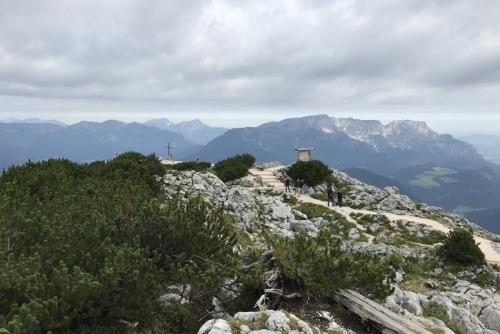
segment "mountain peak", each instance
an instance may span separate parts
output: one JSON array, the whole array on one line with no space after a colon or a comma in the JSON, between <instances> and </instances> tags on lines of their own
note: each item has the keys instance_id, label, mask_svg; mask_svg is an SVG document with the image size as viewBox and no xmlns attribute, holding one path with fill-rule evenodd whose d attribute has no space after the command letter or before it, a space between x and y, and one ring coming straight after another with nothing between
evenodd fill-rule
<instances>
[{"instance_id":1,"label":"mountain peak","mask_svg":"<svg viewBox=\"0 0 500 334\"><path fill-rule=\"evenodd\" d=\"M349 137L363 141L369 141L369 137L374 134L380 134L382 130L383 126L381 122L374 120L362 120L350 118L332 118L333 122L337 128L341 131L345 132Z\"/></svg>"},{"instance_id":2,"label":"mountain peak","mask_svg":"<svg viewBox=\"0 0 500 334\"><path fill-rule=\"evenodd\" d=\"M37 118L20 119L16 118L8 118L4 120L0 120L0 122L8 123L12 123L33 124L51 124L63 126L67 126L68 125L64 123L56 120L45 120Z\"/></svg>"},{"instance_id":3,"label":"mountain peak","mask_svg":"<svg viewBox=\"0 0 500 334\"><path fill-rule=\"evenodd\" d=\"M388 124L384 127L385 133L391 133L414 132L422 135L429 136L434 136L439 135L427 126L426 122L421 121L403 120L396 120Z\"/></svg>"}]
</instances>

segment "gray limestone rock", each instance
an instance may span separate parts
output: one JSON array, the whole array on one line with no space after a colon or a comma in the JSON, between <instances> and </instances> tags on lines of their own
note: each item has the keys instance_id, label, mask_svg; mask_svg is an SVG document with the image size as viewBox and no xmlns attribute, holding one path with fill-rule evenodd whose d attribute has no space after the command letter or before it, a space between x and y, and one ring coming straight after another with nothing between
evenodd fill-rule
<instances>
[{"instance_id":1,"label":"gray limestone rock","mask_svg":"<svg viewBox=\"0 0 500 334\"><path fill-rule=\"evenodd\" d=\"M189 299L191 292L191 286L188 284L184 285L180 284L176 284L168 287L166 293L159 298L162 305L167 307L173 303L177 303L182 304L189 303Z\"/></svg>"},{"instance_id":2,"label":"gray limestone rock","mask_svg":"<svg viewBox=\"0 0 500 334\"><path fill-rule=\"evenodd\" d=\"M191 172L168 173L163 178L166 199L170 199L179 188L182 195L193 193L202 195L205 200L215 206L222 206L234 220L236 225L246 231L253 240L259 237L251 231L257 231L263 222L271 232L283 237L293 238L295 233L304 232L314 237L320 228L326 224L336 224L323 217L309 218L303 213L293 209L283 201L283 196L270 196L253 192L247 186L262 185L262 180L255 179L242 179L232 184L226 184L211 173ZM410 317L422 323L437 324L448 334L448 330L438 320L422 318L423 311L432 301L445 306L450 317L458 322L468 333L491 334L500 332L500 304L495 301L491 290L484 289L465 281L459 281L448 291L436 291L438 284L433 281L426 281L426 287L433 289L427 296L408 291L402 291L396 286L393 294L386 299L384 306L404 316ZM333 176L342 184L351 189L344 196L345 204L360 204L367 209L419 216L431 215L440 217L449 228L466 227L472 229L475 234L485 237L491 237L490 233L461 217L447 212L440 208L419 204L418 206L394 187L379 189L351 178L344 173L332 170ZM404 247L389 246L383 243L355 242L360 236L359 229L353 228L343 235L350 241L343 240L341 244L342 249L347 252L363 252L383 258L395 253L400 254L404 259L413 258L425 259L433 256L432 248L418 252ZM290 332L313 333L313 328L294 316L277 311L265 311L269 318L264 328L254 329L249 325L242 325L240 329L241 333L267 333ZM173 302L182 303L189 302L189 294L185 286L171 286L160 299L165 306ZM199 334L222 334L231 333L231 328L224 319L214 319L206 322L199 330ZM409 218L398 223L416 237L429 235L433 228L412 222ZM376 240L390 240L394 235L390 228L384 227L380 221L376 221L366 228L371 233L378 233ZM260 312L241 312L236 314L235 318L245 319L252 325ZM456 275L460 277L472 277L483 272L485 268L467 268L464 272ZM219 318L228 317L219 303L214 299L214 309ZM325 193L327 187L325 183L313 188L307 188L308 193ZM427 273L438 276L443 274L443 268L438 268L434 271ZM404 272L397 272L397 282L404 278ZM299 325L300 329L291 329L292 318L294 323ZM284 169L273 172L284 177ZM455 276L448 272L449 280L456 280ZM398 224L391 223L391 228L397 230ZM493 243L494 247L500 248L500 243Z\"/></svg>"}]
</instances>

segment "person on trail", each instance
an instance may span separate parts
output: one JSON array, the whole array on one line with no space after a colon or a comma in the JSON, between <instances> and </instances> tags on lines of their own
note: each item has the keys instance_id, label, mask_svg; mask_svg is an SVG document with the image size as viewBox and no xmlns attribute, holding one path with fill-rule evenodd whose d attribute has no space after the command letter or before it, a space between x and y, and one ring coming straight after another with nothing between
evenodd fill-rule
<instances>
[{"instance_id":1,"label":"person on trail","mask_svg":"<svg viewBox=\"0 0 500 334\"><path fill-rule=\"evenodd\" d=\"M300 194L304 193L303 192L304 181L302 178L299 183L300 187Z\"/></svg>"},{"instance_id":2,"label":"person on trail","mask_svg":"<svg viewBox=\"0 0 500 334\"><path fill-rule=\"evenodd\" d=\"M337 196L337 203L339 207L342 207L342 197L343 195L341 191L339 190L338 189Z\"/></svg>"},{"instance_id":3,"label":"person on trail","mask_svg":"<svg viewBox=\"0 0 500 334\"><path fill-rule=\"evenodd\" d=\"M285 182L285 192L291 192L290 189L290 180L288 177Z\"/></svg>"},{"instance_id":4,"label":"person on trail","mask_svg":"<svg viewBox=\"0 0 500 334\"><path fill-rule=\"evenodd\" d=\"M328 197L327 200L327 206L330 206L330 201L331 203L333 208L334 204L334 192L332 188L331 187L328 191L327 196Z\"/></svg>"},{"instance_id":5,"label":"person on trail","mask_svg":"<svg viewBox=\"0 0 500 334\"><path fill-rule=\"evenodd\" d=\"M299 195L300 184L300 180L298 179L297 179L294 185L294 191L295 195Z\"/></svg>"}]
</instances>

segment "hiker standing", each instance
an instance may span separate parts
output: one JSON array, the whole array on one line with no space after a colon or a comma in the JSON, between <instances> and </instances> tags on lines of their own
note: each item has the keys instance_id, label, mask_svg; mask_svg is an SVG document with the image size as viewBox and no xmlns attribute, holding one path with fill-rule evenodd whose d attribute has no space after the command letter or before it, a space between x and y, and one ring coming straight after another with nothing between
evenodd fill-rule
<instances>
[{"instance_id":1,"label":"hiker standing","mask_svg":"<svg viewBox=\"0 0 500 334\"><path fill-rule=\"evenodd\" d=\"M298 195L299 190L300 186L300 181L301 180L297 179L294 185L294 191L295 195Z\"/></svg>"},{"instance_id":2,"label":"hiker standing","mask_svg":"<svg viewBox=\"0 0 500 334\"><path fill-rule=\"evenodd\" d=\"M290 180L288 177L285 182L285 192L291 192L290 189Z\"/></svg>"},{"instance_id":3,"label":"hiker standing","mask_svg":"<svg viewBox=\"0 0 500 334\"><path fill-rule=\"evenodd\" d=\"M343 195L341 191L339 190L338 189L337 196L337 203L339 207L342 207L342 197Z\"/></svg>"},{"instance_id":4,"label":"hiker standing","mask_svg":"<svg viewBox=\"0 0 500 334\"><path fill-rule=\"evenodd\" d=\"M302 178L299 183L300 190L300 194L304 193L303 192L304 181Z\"/></svg>"},{"instance_id":5,"label":"hiker standing","mask_svg":"<svg viewBox=\"0 0 500 334\"><path fill-rule=\"evenodd\" d=\"M327 200L327 206L330 206L330 201L331 203L333 208L334 204L334 192L332 188L331 187L328 191L327 196L328 197Z\"/></svg>"}]
</instances>

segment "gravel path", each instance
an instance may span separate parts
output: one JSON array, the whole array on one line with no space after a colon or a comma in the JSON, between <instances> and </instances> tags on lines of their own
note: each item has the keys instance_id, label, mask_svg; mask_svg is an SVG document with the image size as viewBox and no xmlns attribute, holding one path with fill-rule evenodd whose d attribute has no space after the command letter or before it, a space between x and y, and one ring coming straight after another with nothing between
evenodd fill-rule
<instances>
[{"instance_id":1,"label":"gravel path","mask_svg":"<svg viewBox=\"0 0 500 334\"><path fill-rule=\"evenodd\" d=\"M276 170L284 168L286 166L281 165L261 170L253 168L249 170L250 174L261 177L266 186L273 188L279 191L285 191L285 187L282 181L276 179L273 173ZM430 226L437 230L447 233L451 230L439 222L429 219L408 215L400 215L384 212L383 213L386 217L392 221L403 220L403 219L417 223ZM475 240L479 243L479 247L485 255L487 261L491 263L500 263L500 253L492 246L494 243L486 239L474 235ZM351 222L355 222L350 216L351 213L376 214L376 211L372 211L359 209L355 209L348 207L339 207L335 206L330 208L338 212ZM318 200L306 195L299 195L298 199L302 201L320 205L327 206L327 202Z\"/></svg>"}]
</instances>

